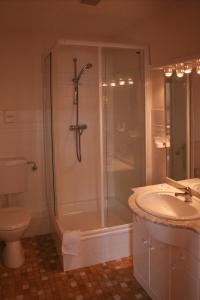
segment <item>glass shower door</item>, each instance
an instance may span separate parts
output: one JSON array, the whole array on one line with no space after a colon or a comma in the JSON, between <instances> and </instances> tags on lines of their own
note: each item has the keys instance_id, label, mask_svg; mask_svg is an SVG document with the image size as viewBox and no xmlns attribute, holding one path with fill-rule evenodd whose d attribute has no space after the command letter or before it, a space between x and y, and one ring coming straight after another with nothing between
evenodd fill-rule
<instances>
[{"instance_id":1,"label":"glass shower door","mask_svg":"<svg viewBox=\"0 0 200 300\"><path fill-rule=\"evenodd\" d=\"M43 86L43 91L44 113L44 135L45 157L45 166L46 188L46 196L48 200L48 203L49 211L51 215L55 215L56 213L55 196L55 186L54 173L53 150L53 140L52 125L53 127L52 121L53 123L52 116L52 100L51 71L51 54L49 54L44 60Z\"/></svg>"},{"instance_id":2,"label":"glass shower door","mask_svg":"<svg viewBox=\"0 0 200 300\"><path fill-rule=\"evenodd\" d=\"M130 49L108 48L102 49L102 75L103 73L102 84L104 108L103 114L104 118L104 126L103 130L104 134L105 179L106 217L106 226L114 226L131 222L132 215L128 207L128 199L132 192L131 188L145 185L145 107L143 51Z\"/></svg>"}]
</instances>

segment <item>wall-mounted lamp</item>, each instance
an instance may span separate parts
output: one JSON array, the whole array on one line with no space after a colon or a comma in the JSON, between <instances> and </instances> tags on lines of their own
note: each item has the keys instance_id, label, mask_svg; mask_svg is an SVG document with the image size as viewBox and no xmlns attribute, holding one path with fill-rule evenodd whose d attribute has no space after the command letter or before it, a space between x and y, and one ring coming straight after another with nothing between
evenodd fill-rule
<instances>
[{"instance_id":1,"label":"wall-mounted lamp","mask_svg":"<svg viewBox=\"0 0 200 300\"><path fill-rule=\"evenodd\" d=\"M175 69L176 71L177 78L178 77L180 78L184 76L184 64L182 63L178 64L177 64Z\"/></svg>"},{"instance_id":2,"label":"wall-mounted lamp","mask_svg":"<svg viewBox=\"0 0 200 300\"><path fill-rule=\"evenodd\" d=\"M184 73L189 74L193 71L192 70L193 66L191 62L190 62L183 64L184 66Z\"/></svg>"},{"instance_id":3,"label":"wall-mounted lamp","mask_svg":"<svg viewBox=\"0 0 200 300\"><path fill-rule=\"evenodd\" d=\"M125 79L124 81L121 77L119 80L119 85L125 85Z\"/></svg>"},{"instance_id":4,"label":"wall-mounted lamp","mask_svg":"<svg viewBox=\"0 0 200 300\"><path fill-rule=\"evenodd\" d=\"M173 73L173 67L172 66L168 66L164 68L164 73L166 77L171 77Z\"/></svg>"},{"instance_id":5,"label":"wall-mounted lamp","mask_svg":"<svg viewBox=\"0 0 200 300\"><path fill-rule=\"evenodd\" d=\"M111 88L112 87L115 87L116 85L116 83L113 79L110 83Z\"/></svg>"},{"instance_id":6,"label":"wall-mounted lamp","mask_svg":"<svg viewBox=\"0 0 200 300\"><path fill-rule=\"evenodd\" d=\"M133 79L132 78L128 78L128 83L129 85L133 85L134 83Z\"/></svg>"},{"instance_id":7,"label":"wall-mounted lamp","mask_svg":"<svg viewBox=\"0 0 200 300\"><path fill-rule=\"evenodd\" d=\"M173 65L165 66L163 70L164 72L165 77L172 77L174 70L177 76L177 77L181 78L185 75L183 74L189 74L194 70L196 70L196 73L200 75L200 59L195 60L197 61L190 61L182 63L177 63L179 64Z\"/></svg>"},{"instance_id":8,"label":"wall-mounted lamp","mask_svg":"<svg viewBox=\"0 0 200 300\"><path fill-rule=\"evenodd\" d=\"M200 60L199 58L196 62L196 73L200 75Z\"/></svg>"}]
</instances>

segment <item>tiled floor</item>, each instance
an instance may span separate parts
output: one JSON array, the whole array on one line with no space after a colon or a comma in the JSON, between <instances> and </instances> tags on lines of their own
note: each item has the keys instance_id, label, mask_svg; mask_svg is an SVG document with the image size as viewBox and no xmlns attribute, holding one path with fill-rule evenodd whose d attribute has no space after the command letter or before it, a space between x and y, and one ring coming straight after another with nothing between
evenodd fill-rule
<instances>
[{"instance_id":1,"label":"tiled floor","mask_svg":"<svg viewBox=\"0 0 200 300\"><path fill-rule=\"evenodd\" d=\"M21 268L12 270L0 265L0 300L30 300L34 299L63 300L112 300L145 300L150 299L132 276L132 262L131 258L126 258L119 260L80 269L74 271L62 272L61 268L59 264L57 255L53 240L51 235L44 235L33 238L24 239L23 243L25 250L26 258L26 262Z\"/></svg>"}]
</instances>

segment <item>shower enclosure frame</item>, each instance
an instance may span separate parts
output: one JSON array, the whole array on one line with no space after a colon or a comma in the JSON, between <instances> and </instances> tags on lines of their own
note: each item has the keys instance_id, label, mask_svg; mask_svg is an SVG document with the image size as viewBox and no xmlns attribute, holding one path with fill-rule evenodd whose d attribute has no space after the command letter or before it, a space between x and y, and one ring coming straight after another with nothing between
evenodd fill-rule
<instances>
[{"instance_id":1,"label":"shower enclosure frame","mask_svg":"<svg viewBox=\"0 0 200 300\"><path fill-rule=\"evenodd\" d=\"M50 53L60 46L92 46L98 48L99 64L99 78L101 81L102 75L102 48L109 48L130 49L134 50L141 49L144 54L144 83L145 111L145 146L146 178L146 185L151 184L152 169L151 152L151 93L150 78L149 55L148 46L135 45L131 45L114 43L106 43L88 42L68 40L58 40L54 45L50 51ZM103 148L104 146L102 142L103 138L103 112L102 89L102 82L99 82L99 109L100 119L99 117L100 132L99 136L100 142L100 184L101 188L100 195L101 219L101 227L104 228L105 220L104 210L105 208L105 199L104 195L105 187L104 162L104 153ZM54 178L55 182L55 193L57 196L56 185L56 178ZM57 206L56 211L58 214L59 210ZM54 158L52 163L54 164L55 160ZM55 169L55 165L53 165L54 170ZM54 136L54 132L52 135ZM53 116L52 121L53 123Z\"/></svg>"},{"instance_id":2,"label":"shower enclosure frame","mask_svg":"<svg viewBox=\"0 0 200 300\"><path fill-rule=\"evenodd\" d=\"M58 40L49 52L52 57L52 53L58 46L92 46L98 48L99 78L99 126L100 130L99 134L100 148L100 202L99 200L100 207L101 223L99 229L92 230L83 232L83 240L86 241L92 237L98 236L101 232L104 237L112 234L116 235L115 231L115 227L121 236L127 234L127 241L130 245L126 246L131 249L130 235L129 233L132 228L132 224L125 224L121 225L108 228L105 221L105 209L107 206L107 200L105 196L105 188L104 159L105 159L103 138L104 134L103 129L103 104L102 97L103 99L102 90L102 48L109 48L128 49L135 50L142 50L143 54L144 94L144 104L145 110L144 114L145 124L145 169L146 185L151 184L152 169L151 150L151 92L150 75L149 54L148 47L139 45L133 45L110 43L105 43L87 42L68 40ZM61 249L62 229L57 221L59 220L59 206L57 192L57 179L53 173L54 177L55 201L54 205L55 209L55 215L51 217L52 230L57 232L57 237L59 241L57 241L58 251ZM52 159L53 167L53 171L55 174L55 152L53 148L53 155ZM129 250L125 251L122 250L119 257L130 255ZM72 269L71 265L66 267L64 262L64 270ZM51 91L51 102L54 97L53 91ZM108 259L115 259L117 256L112 256ZM54 132L52 132L52 138L54 141ZM75 265L84 266L76 262ZM53 114L51 120L54 124ZM106 261L104 257L101 261Z\"/></svg>"}]
</instances>

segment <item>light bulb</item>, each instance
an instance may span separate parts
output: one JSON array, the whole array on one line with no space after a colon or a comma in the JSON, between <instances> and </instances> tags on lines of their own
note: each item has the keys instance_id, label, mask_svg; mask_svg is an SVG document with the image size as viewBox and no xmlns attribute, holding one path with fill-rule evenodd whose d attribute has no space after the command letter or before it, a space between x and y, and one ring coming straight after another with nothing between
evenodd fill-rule
<instances>
[{"instance_id":1,"label":"light bulb","mask_svg":"<svg viewBox=\"0 0 200 300\"><path fill-rule=\"evenodd\" d=\"M122 85L120 86L125 85L125 81L124 80L120 78L119 81L119 85Z\"/></svg>"},{"instance_id":2,"label":"light bulb","mask_svg":"<svg viewBox=\"0 0 200 300\"><path fill-rule=\"evenodd\" d=\"M200 75L200 65L197 65L196 68L196 73Z\"/></svg>"},{"instance_id":3,"label":"light bulb","mask_svg":"<svg viewBox=\"0 0 200 300\"><path fill-rule=\"evenodd\" d=\"M134 83L133 79L132 78L128 78L128 83L129 85L133 85Z\"/></svg>"},{"instance_id":4,"label":"light bulb","mask_svg":"<svg viewBox=\"0 0 200 300\"><path fill-rule=\"evenodd\" d=\"M167 77L171 77L173 73L173 69L172 66L167 66L169 67L165 67L164 70L164 75Z\"/></svg>"},{"instance_id":5,"label":"light bulb","mask_svg":"<svg viewBox=\"0 0 200 300\"><path fill-rule=\"evenodd\" d=\"M182 72L176 71L176 73L177 77L182 78L184 76L184 72Z\"/></svg>"},{"instance_id":6,"label":"light bulb","mask_svg":"<svg viewBox=\"0 0 200 300\"><path fill-rule=\"evenodd\" d=\"M110 84L110 86L115 87L116 85L116 83L113 79Z\"/></svg>"},{"instance_id":7,"label":"light bulb","mask_svg":"<svg viewBox=\"0 0 200 300\"><path fill-rule=\"evenodd\" d=\"M185 63L184 66L184 73L189 74L192 72L192 63L188 62L190 63Z\"/></svg>"},{"instance_id":8,"label":"light bulb","mask_svg":"<svg viewBox=\"0 0 200 300\"><path fill-rule=\"evenodd\" d=\"M176 66L176 73L177 77L182 78L184 75L184 64L182 63L178 64Z\"/></svg>"},{"instance_id":9,"label":"light bulb","mask_svg":"<svg viewBox=\"0 0 200 300\"><path fill-rule=\"evenodd\" d=\"M104 87L108 86L108 84L104 82L102 84L103 88Z\"/></svg>"},{"instance_id":10,"label":"light bulb","mask_svg":"<svg viewBox=\"0 0 200 300\"><path fill-rule=\"evenodd\" d=\"M196 72L199 76L200 74L200 60L198 59L196 63Z\"/></svg>"}]
</instances>

